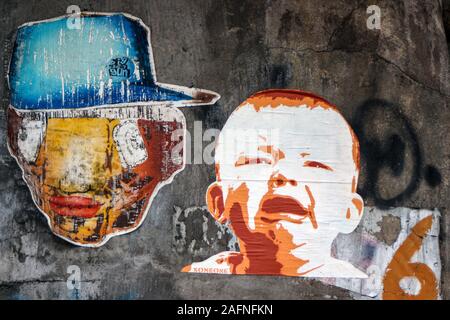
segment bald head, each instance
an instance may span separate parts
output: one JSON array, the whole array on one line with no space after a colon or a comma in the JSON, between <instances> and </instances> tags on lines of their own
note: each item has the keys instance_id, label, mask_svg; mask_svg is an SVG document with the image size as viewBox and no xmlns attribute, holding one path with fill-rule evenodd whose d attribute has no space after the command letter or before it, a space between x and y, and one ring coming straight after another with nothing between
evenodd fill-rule
<instances>
[{"instance_id":1,"label":"bald head","mask_svg":"<svg viewBox=\"0 0 450 320\"><path fill-rule=\"evenodd\" d=\"M294 170L301 163L308 166L314 166L334 172L336 180L341 183L351 183L354 192L359 170L359 145L356 136L351 128L335 106L315 95L295 90L267 90L255 94L242 103L232 114L225 125L219 138L216 154L216 172L219 179L233 179L246 177L241 167L250 160L273 164L281 157L285 159L284 164ZM260 170L262 166L258 167L254 166L254 170ZM250 176L257 172L249 172ZM318 176L315 169L315 176Z\"/></svg>"}]
</instances>

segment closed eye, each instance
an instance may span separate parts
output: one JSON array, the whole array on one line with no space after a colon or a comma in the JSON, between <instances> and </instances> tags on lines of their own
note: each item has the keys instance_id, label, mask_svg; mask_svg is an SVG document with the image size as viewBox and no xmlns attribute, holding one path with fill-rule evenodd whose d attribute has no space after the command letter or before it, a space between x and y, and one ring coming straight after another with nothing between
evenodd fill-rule
<instances>
[{"instance_id":1,"label":"closed eye","mask_svg":"<svg viewBox=\"0 0 450 320\"><path fill-rule=\"evenodd\" d=\"M259 157L254 157L240 156L236 162L235 163L235 167L246 165L255 164L272 164L272 162L270 159Z\"/></svg>"},{"instance_id":2,"label":"closed eye","mask_svg":"<svg viewBox=\"0 0 450 320\"><path fill-rule=\"evenodd\" d=\"M333 171L333 169L327 165L317 161L305 161L303 166L306 167L319 168L324 169L329 171Z\"/></svg>"}]
</instances>

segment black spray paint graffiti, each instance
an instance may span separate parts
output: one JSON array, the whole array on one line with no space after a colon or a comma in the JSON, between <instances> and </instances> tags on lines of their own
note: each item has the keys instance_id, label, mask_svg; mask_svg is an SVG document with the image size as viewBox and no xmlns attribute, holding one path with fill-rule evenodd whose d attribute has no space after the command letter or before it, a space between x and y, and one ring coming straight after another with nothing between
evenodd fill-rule
<instances>
[{"instance_id":1,"label":"black spray paint graffiti","mask_svg":"<svg viewBox=\"0 0 450 320\"><path fill-rule=\"evenodd\" d=\"M364 102L358 109L354 119L353 127L360 141L363 166L365 170L365 179L360 185L359 191L364 198L372 197L378 207L384 208L401 204L403 200L412 195L417 189L423 177L431 187L435 187L441 183L442 178L437 168L431 165L423 166L423 162L420 145L414 129L406 117L402 113L398 105L381 99L371 99ZM382 194L379 188L380 182L386 174L396 178L397 182L393 187L395 194ZM407 165L409 170L404 170Z\"/></svg>"}]
</instances>

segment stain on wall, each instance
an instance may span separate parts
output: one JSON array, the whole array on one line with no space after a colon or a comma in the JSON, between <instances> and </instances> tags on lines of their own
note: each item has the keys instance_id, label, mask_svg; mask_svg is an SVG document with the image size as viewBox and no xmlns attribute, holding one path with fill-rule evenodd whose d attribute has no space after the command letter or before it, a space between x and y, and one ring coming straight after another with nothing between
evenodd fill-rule
<instances>
[{"instance_id":1,"label":"stain on wall","mask_svg":"<svg viewBox=\"0 0 450 320\"><path fill-rule=\"evenodd\" d=\"M401 230L401 220L399 217L387 215L388 216L383 216L382 220L378 224L380 228L380 232L374 233L378 240L382 241L388 245L392 245L397 239Z\"/></svg>"},{"instance_id":2,"label":"stain on wall","mask_svg":"<svg viewBox=\"0 0 450 320\"><path fill-rule=\"evenodd\" d=\"M213 254L219 251L230 250L239 250L239 246L233 233L226 224L222 224L212 219L206 206L187 208L183 210L175 205L173 219L173 247L177 254L184 255L190 254L195 260L204 259Z\"/></svg>"}]
</instances>

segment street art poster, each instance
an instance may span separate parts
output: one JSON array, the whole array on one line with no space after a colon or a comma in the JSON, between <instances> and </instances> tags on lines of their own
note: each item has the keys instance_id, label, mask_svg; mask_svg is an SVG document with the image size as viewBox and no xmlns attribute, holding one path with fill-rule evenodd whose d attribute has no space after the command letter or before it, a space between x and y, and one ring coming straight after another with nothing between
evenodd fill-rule
<instances>
[{"instance_id":1,"label":"street art poster","mask_svg":"<svg viewBox=\"0 0 450 320\"><path fill-rule=\"evenodd\" d=\"M162 186L171 182L176 174L185 168L185 157L183 147L174 152L175 146L184 146L184 134L177 134L178 139L173 139L174 132L186 132L185 117L178 107L214 104L219 98L218 94L211 91L159 83L156 80L149 30L140 19L127 14L82 13L77 27L68 16L24 24L18 29L9 71L10 103L8 110L8 148L23 171L23 178L27 184L36 205L46 218L53 233L74 245L94 247L103 245L113 236L133 231L143 222L155 195Z\"/></svg>"},{"instance_id":2,"label":"street art poster","mask_svg":"<svg viewBox=\"0 0 450 320\"><path fill-rule=\"evenodd\" d=\"M362 198L356 192L360 165L359 143L356 136L337 108L316 95L300 91L279 89L258 92L242 103L230 116L220 134L216 145L215 162L216 180L208 187L205 207L175 208L174 227L177 231L175 242L177 251L187 248L196 257L195 241L201 242L198 247L218 247L215 242L225 242L227 250L196 261L184 267L182 272L201 273L298 276L315 278L322 283L343 288L366 299L432 300L440 298L441 264L439 250L439 211L419 210L404 208L379 209L375 207L364 207ZM203 233L195 239L186 237L186 229L192 221L203 221ZM214 225L208 224L208 215L214 217Z\"/></svg>"},{"instance_id":3,"label":"street art poster","mask_svg":"<svg viewBox=\"0 0 450 320\"><path fill-rule=\"evenodd\" d=\"M279 275L317 277L368 278L365 273L350 263L331 256L332 243L340 233L350 233L358 226L363 214L363 199L356 193L359 171L359 143L353 130L335 106L313 94L295 90L266 90L255 94L246 100L231 114L220 134L216 147L215 159L216 179L208 188L206 198L208 209L218 223L228 223L237 239L240 250L222 252L207 259L184 267L182 271L206 273Z\"/></svg>"}]
</instances>

